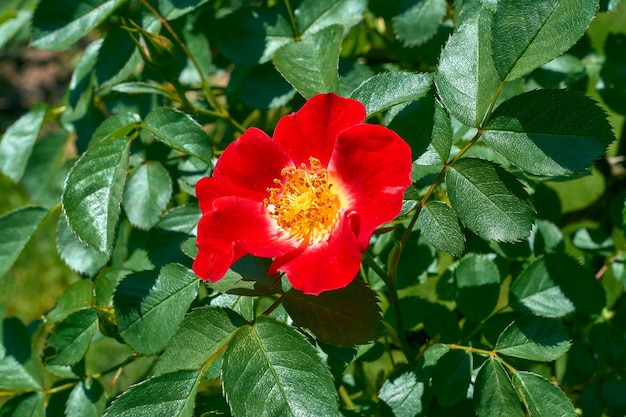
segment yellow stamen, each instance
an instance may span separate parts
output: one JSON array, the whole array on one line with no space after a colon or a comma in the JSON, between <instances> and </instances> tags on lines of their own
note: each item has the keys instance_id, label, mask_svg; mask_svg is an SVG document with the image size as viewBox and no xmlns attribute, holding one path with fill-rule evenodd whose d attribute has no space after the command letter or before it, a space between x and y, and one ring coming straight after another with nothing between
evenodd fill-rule
<instances>
[{"instance_id":1,"label":"yellow stamen","mask_svg":"<svg viewBox=\"0 0 626 417\"><path fill-rule=\"evenodd\" d=\"M275 219L280 227L289 233L292 238L308 243L316 243L328 238L338 219L341 206L340 198L333 188L327 169L323 168L317 158L309 157L309 168L303 162L299 168L291 167L283 168L281 174L282 179L275 179L276 188L268 188L269 197L263 200L267 215Z\"/></svg>"}]
</instances>

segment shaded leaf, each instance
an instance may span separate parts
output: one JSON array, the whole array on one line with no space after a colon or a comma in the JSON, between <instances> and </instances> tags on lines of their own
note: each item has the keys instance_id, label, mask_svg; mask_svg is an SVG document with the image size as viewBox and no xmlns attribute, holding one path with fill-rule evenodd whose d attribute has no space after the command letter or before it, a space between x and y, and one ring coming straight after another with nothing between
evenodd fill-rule
<instances>
[{"instance_id":1,"label":"shaded leaf","mask_svg":"<svg viewBox=\"0 0 626 417\"><path fill-rule=\"evenodd\" d=\"M46 357L46 363L53 365L73 365L83 358L88 348L92 338L97 330L97 311L92 308L82 309L71 314L57 325L54 329L48 340L46 349L44 353Z\"/></svg>"},{"instance_id":2,"label":"shaded leaf","mask_svg":"<svg viewBox=\"0 0 626 417\"><path fill-rule=\"evenodd\" d=\"M22 178L40 130L43 124L45 115L47 110L47 106L43 104L38 104L12 124L5 132L0 143L0 171L14 182L18 182Z\"/></svg>"},{"instance_id":3,"label":"shaded leaf","mask_svg":"<svg viewBox=\"0 0 626 417\"><path fill-rule=\"evenodd\" d=\"M463 251L465 242L465 238L456 214L452 208L444 203L437 201L431 201L423 207L418 217L419 225L425 239L439 251L450 253L458 257Z\"/></svg>"},{"instance_id":4,"label":"shaded leaf","mask_svg":"<svg viewBox=\"0 0 626 417\"><path fill-rule=\"evenodd\" d=\"M456 293L455 297L458 309L469 319L475 322L479 322L486 318L493 310L497 304L500 292L500 274L497 265L487 256L475 254L470 254L462 259L461 259L454 271L454 275L456 286Z\"/></svg>"},{"instance_id":5,"label":"shaded leaf","mask_svg":"<svg viewBox=\"0 0 626 417\"><path fill-rule=\"evenodd\" d=\"M201 379L201 370L182 370L172 373L164 374L153 377L131 387L114 400L110 407L105 412L104 417L115 417L119 416L132 417L160 416L177 417L192 417L194 408L197 387Z\"/></svg>"},{"instance_id":6,"label":"shaded leaf","mask_svg":"<svg viewBox=\"0 0 626 417\"><path fill-rule=\"evenodd\" d=\"M534 218L531 200L520 182L511 174L492 162L478 159L462 158L453 163L446 173L446 182L448 195L452 206L461 220L470 230L487 239L498 241L514 241L526 238L530 234Z\"/></svg>"},{"instance_id":7,"label":"shaded leaf","mask_svg":"<svg viewBox=\"0 0 626 417\"><path fill-rule=\"evenodd\" d=\"M122 205L127 216L131 224L141 229L149 229L157 222L162 212L167 206L169 202L173 191L172 180L167 170L158 161L150 161L152 162L143 164L132 173L128 179L124 192L122 200Z\"/></svg>"},{"instance_id":8,"label":"shaded leaf","mask_svg":"<svg viewBox=\"0 0 626 417\"><path fill-rule=\"evenodd\" d=\"M466 19L448 41L441 53L438 71L435 77L435 81L440 98L450 113L460 121L469 126L480 126L495 95L500 81L492 60L490 36L491 13L483 8L470 18Z\"/></svg>"},{"instance_id":9,"label":"shaded leaf","mask_svg":"<svg viewBox=\"0 0 626 417\"><path fill-rule=\"evenodd\" d=\"M158 0L158 9L161 15L168 20L173 20L191 12L209 1L210 0Z\"/></svg>"},{"instance_id":10,"label":"shaded leaf","mask_svg":"<svg viewBox=\"0 0 626 417\"><path fill-rule=\"evenodd\" d=\"M70 227L77 236L90 247L106 254L110 254L115 236L115 229L119 215L123 187L126 179L126 170L128 165L130 141L125 137L114 137L97 144L86 151L76 163L68 176L62 198L63 208Z\"/></svg>"},{"instance_id":11,"label":"shaded leaf","mask_svg":"<svg viewBox=\"0 0 626 417\"><path fill-rule=\"evenodd\" d=\"M499 75L504 80L512 80L529 73L534 69L546 63L560 55L571 47L585 32L597 11L598 4L597 0L562 0L558 1L546 0L498 0L497 7L493 20L492 37L493 59Z\"/></svg>"},{"instance_id":12,"label":"shaded leaf","mask_svg":"<svg viewBox=\"0 0 626 417\"><path fill-rule=\"evenodd\" d=\"M573 417L577 415L570 399L555 385L541 376L531 372L523 371L518 371L513 375L512 382L514 387L519 391L521 396L530 415L534 417L552 417L556 416L569 417Z\"/></svg>"},{"instance_id":13,"label":"shaded leaf","mask_svg":"<svg viewBox=\"0 0 626 417\"><path fill-rule=\"evenodd\" d=\"M243 327L239 329L227 347L222 364L222 380L224 392L234 415L241 417L266 415L279 416L333 416L338 414L337 395L329 369L321 362L315 349L292 328L269 317L260 316L253 325Z\"/></svg>"},{"instance_id":14,"label":"shaded leaf","mask_svg":"<svg viewBox=\"0 0 626 417\"><path fill-rule=\"evenodd\" d=\"M0 277L4 276L8 271L16 260L47 213L46 209L39 207L24 207L5 214L0 217L0 248Z\"/></svg>"},{"instance_id":15,"label":"shaded leaf","mask_svg":"<svg viewBox=\"0 0 626 417\"><path fill-rule=\"evenodd\" d=\"M165 212L154 227L169 231L184 233L191 235L195 235L198 222L199 222L201 215L200 208L196 205L185 205L174 207Z\"/></svg>"},{"instance_id":16,"label":"shaded leaf","mask_svg":"<svg viewBox=\"0 0 626 417\"><path fill-rule=\"evenodd\" d=\"M474 392L474 402L476 411L480 416L507 417L523 417L521 404L513 387L510 379L500 361L494 357L490 356L482 366L476 378Z\"/></svg>"},{"instance_id":17,"label":"shaded leaf","mask_svg":"<svg viewBox=\"0 0 626 417\"><path fill-rule=\"evenodd\" d=\"M511 323L502 333L499 337L495 347L498 353L514 357L538 361L551 361L558 358L569 350L570 346L569 336L566 330L561 323L556 320L549 318L534 316L524 316Z\"/></svg>"},{"instance_id":18,"label":"shaded leaf","mask_svg":"<svg viewBox=\"0 0 626 417\"><path fill-rule=\"evenodd\" d=\"M564 254L548 254L531 262L513 282L511 286L511 304L520 311L548 317L561 317L574 312L591 315L600 313L606 302L606 296L600 282L596 280L593 272L577 263L574 259Z\"/></svg>"},{"instance_id":19,"label":"shaded leaf","mask_svg":"<svg viewBox=\"0 0 626 417\"><path fill-rule=\"evenodd\" d=\"M59 7L57 0L42 0L36 9L33 18L33 45L41 49L58 50L67 49L75 42L97 27L118 7L126 0L94 0L87 2L76 0L68 0L64 2L63 7Z\"/></svg>"},{"instance_id":20,"label":"shaded leaf","mask_svg":"<svg viewBox=\"0 0 626 417\"><path fill-rule=\"evenodd\" d=\"M13 397L3 404L0 410L0 417L45 417L44 393L40 392L32 392L30 393L22 394Z\"/></svg>"},{"instance_id":21,"label":"shaded leaf","mask_svg":"<svg viewBox=\"0 0 626 417\"><path fill-rule=\"evenodd\" d=\"M281 284L279 276L269 276L268 271L272 260L265 258L260 258L249 255L241 258L230 267L225 276L216 282L208 284L212 289L222 293L228 293L238 295L253 296L274 294L281 291Z\"/></svg>"},{"instance_id":22,"label":"shaded leaf","mask_svg":"<svg viewBox=\"0 0 626 417\"><path fill-rule=\"evenodd\" d=\"M336 290L324 292L318 295L308 295L293 289L289 290L283 297L283 306L291 318L299 325L312 331L318 339L334 345L345 346L367 343L377 338L380 318L380 311L376 294L363 282L355 279L346 287Z\"/></svg>"},{"instance_id":23,"label":"shaded leaf","mask_svg":"<svg viewBox=\"0 0 626 417\"><path fill-rule=\"evenodd\" d=\"M432 82L433 76L429 73L415 73L394 71L378 74L366 80L354 90L351 96L365 105L367 116L369 116L388 109L399 104L415 101L426 95Z\"/></svg>"},{"instance_id":24,"label":"shaded leaf","mask_svg":"<svg viewBox=\"0 0 626 417\"><path fill-rule=\"evenodd\" d=\"M273 61L276 68L287 81L306 99L316 94L333 92L337 91L339 86L338 69L338 63L343 33L343 27L339 25L330 25L304 38L300 41L284 45L275 52Z\"/></svg>"},{"instance_id":25,"label":"shaded leaf","mask_svg":"<svg viewBox=\"0 0 626 417\"><path fill-rule=\"evenodd\" d=\"M207 135L198 123L193 120L189 115L170 108L161 107L154 110L147 115L142 126L156 138L172 148L189 155L194 156L211 165L212 153L212 149L210 141Z\"/></svg>"},{"instance_id":26,"label":"shaded leaf","mask_svg":"<svg viewBox=\"0 0 626 417\"><path fill-rule=\"evenodd\" d=\"M438 359L432 370L432 387L433 393L437 395L438 400L441 405L450 406L458 403L466 397L467 391L471 380L472 354L464 350L450 350Z\"/></svg>"},{"instance_id":27,"label":"shaded leaf","mask_svg":"<svg viewBox=\"0 0 626 417\"><path fill-rule=\"evenodd\" d=\"M182 322L166 346L165 352L156 366L155 375L172 372L183 369L201 369L205 363L223 351L236 330L247 322L243 318L231 310L219 307L207 306L193 310Z\"/></svg>"},{"instance_id":28,"label":"shaded leaf","mask_svg":"<svg viewBox=\"0 0 626 417\"><path fill-rule=\"evenodd\" d=\"M483 138L488 145L523 170L536 175L568 175L585 169L604 153L607 147L615 138L605 113L594 101L585 96L561 90L536 90L516 96L502 103L494 112L486 124Z\"/></svg>"},{"instance_id":29,"label":"shaded leaf","mask_svg":"<svg viewBox=\"0 0 626 417\"><path fill-rule=\"evenodd\" d=\"M196 295L198 290L199 280L192 271L179 264L170 264L163 267L156 278L153 270L134 274L126 277L118 284L114 297L114 305L119 327L119 333L129 346L137 352L146 355L155 354L164 347L170 338L175 332Z\"/></svg>"}]
</instances>

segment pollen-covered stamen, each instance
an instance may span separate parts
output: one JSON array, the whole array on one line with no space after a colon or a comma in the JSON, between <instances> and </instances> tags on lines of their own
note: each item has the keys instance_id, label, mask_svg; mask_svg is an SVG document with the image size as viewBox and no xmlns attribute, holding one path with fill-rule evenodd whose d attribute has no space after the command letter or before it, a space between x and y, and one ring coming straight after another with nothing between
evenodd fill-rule
<instances>
[{"instance_id":1,"label":"pollen-covered stamen","mask_svg":"<svg viewBox=\"0 0 626 417\"><path fill-rule=\"evenodd\" d=\"M299 168L285 166L281 173L282 179L275 179L276 188L268 188L269 197L263 200L267 215L275 219L280 227L289 233L292 238L300 240L306 243L314 243L327 239L334 227L339 217L340 205L340 199L333 189L333 185L330 181L327 169L323 168L317 158L309 157L309 168L303 162Z\"/></svg>"}]
</instances>

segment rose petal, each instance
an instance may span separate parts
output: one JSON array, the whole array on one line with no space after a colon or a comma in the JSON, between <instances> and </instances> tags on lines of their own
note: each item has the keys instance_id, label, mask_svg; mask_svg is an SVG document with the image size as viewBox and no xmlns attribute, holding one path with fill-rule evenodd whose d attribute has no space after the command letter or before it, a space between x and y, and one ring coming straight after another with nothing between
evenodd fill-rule
<instances>
[{"instance_id":1,"label":"rose petal","mask_svg":"<svg viewBox=\"0 0 626 417\"><path fill-rule=\"evenodd\" d=\"M293 287L307 294L317 295L321 292L345 287L355 278L359 271L361 260L359 246L354 233L351 216L344 215L340 220L334 232L328 241L306 247L303 251L295 251L275 260L270 269L270 274L275 273L279 270L284 272Z\"/></svg>"},{"instance_id":2,"label":"rose petal","mask_svg":"<svg viewBox=\"0 0 626 417\"><path fill-rule=\"evenodd\" d=\"M214 199L229 195L238 196L261 202L268 195L267 188L274 187L274 179L280 178L281 171L284 167L294 165L277 143L270 138L262 131L256 128L250 128L239 138L226 147L215 166L212 178L203 178L196 184L196 191L202 212L210 211Z\"/></svg>"},{"instance_id":3,"label":"rose petal","mask_svg":"<svg viewBox=\"0 0 626 417\"><path fill-rule=\"evenodd\" d=\"M364 124L349 128L340 133L328 169L335 180L340 182L339 186L348 194L351 208L357 212L360 222L358 240L363 251L368 247L371 235L377 227L395 218L401 209L404 191L412 182L410 177L412 165L411 151L409 146L394 132L382 126Z\"/></svg>"},{"instance_id":4,"label":"rose petal","mask_svg":"<svg viewBox=\"0 0 626 417\"><path fill-rule=\"evenodd\" d=\"M320 160L322 166L326 166L333 151L337 135L345 128L363 123L366 115L364 106L356 100L344 98L331 93L317 95L308 100L299 111L283 117L278 121L273 138L291 158L297 167L302 163L308 164L310 156Z\"/></svg>"},{"instance_id":5,"label":"rose petal","mask_svg":"<svg viewBox=\"0 0 626 417\"><path fill-rule=\"evenodd\" d=\"M195 274L202 279L206 281L215 282L222 278L233 263L246 253L239 251L238 256L235 256L234 243L225 241L209 239L202 239L197 241L198 253L193 263L192 268Z\"/></svg>"}]
</instances>

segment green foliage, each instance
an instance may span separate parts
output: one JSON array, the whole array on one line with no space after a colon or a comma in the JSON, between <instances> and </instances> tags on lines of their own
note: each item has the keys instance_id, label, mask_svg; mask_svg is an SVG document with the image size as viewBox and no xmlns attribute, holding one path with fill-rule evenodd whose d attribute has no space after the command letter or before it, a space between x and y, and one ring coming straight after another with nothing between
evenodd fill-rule
<instances>
[{"instance_id":1,"label":"green foliage","mask_svg":"<svg viewBox=\"0 0 626 417\"><path fill-rule=\"evenodd\" d=\"M626 2L581 0L328 0L274 1L142 0L36 1L6 0L0 4L0 45L6 58L31 47L55 52L73 73L59 102L36 103L22 113L2 115L5 130L0 141L0 285L7 286L7 306L0 306L0 416L342 416L617 416L626 414L626 296L625 87ZM224 149L251 126L271 134L281 116L299 109L310 96L330 92L362 102L370 124L381 124L397 132L411 147L413 185L406 190L400 216L374 232L357 278L347 287L313 296L294 290L282 273L270 274L271 259L243 255L218 282L201 282L191 270L201 212L194 186L200 178L210 176ZM51 294L45 285L57 265L63 263L68 285ZM11 292L13 282L29 289L25 296ZM40 299L45 306L42 312L31 307ZM39 318L24 324L22 316Z\"/></svg>"}]
</instances>

